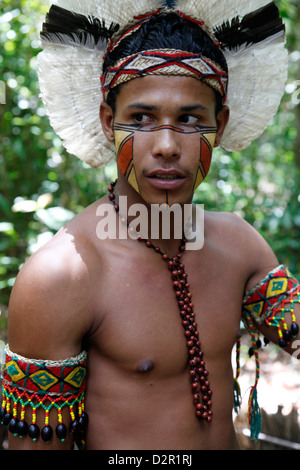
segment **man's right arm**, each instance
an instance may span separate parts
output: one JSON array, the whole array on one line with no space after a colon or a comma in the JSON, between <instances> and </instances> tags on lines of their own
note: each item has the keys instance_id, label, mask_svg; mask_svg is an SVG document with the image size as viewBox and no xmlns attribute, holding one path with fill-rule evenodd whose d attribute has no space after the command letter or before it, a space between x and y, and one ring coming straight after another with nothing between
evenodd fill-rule
<instances>
[{"instance_id":1,"label":"man's right arm","mask_svg":"<svg viewBox=\"0 0 300 470\"><path fill-rule=\"evenodd\" d=\"M68 429L71 419L70 406L62 406L61 413L58 408L61 402L58 397L60 392L58 386L51 386L51 368L45 373L40 374L36 360L51 361L58 361L62 376L65 370L69 373L66 365L60 361L78 356L82 348L82 339L89 329L89 310L87 306L90 296L87 270L81 259L72 247L64 246L58 249L50 246L33 255L21 270L16 280L10 299L8 322L8 343L10 351L19 356L26 358L32 370L36 371L36 375L26 376L26 382L21 380L17 384L22 386L13 395L15 400L10 400L11 412L13 414L13 401L18 403L18 419L21 419L22 404L26 403L25 409L25 420L29 426L35 413L40 432L47 423L47 406L49 410L49 423L53 429L53 436L50 442L46 444L40 437L34 442L27 434L22 439L14 433L9 432L9 449L66 449L72 447L72 439L69 435L63 442L56 437L55 430L59 420L63 421ZM47 394L49 390L58 394L55 398L57 406L48 407L50 402L48 398L42 403L38 401L37 395L29 403L35 388L39 389L40 396L52 396ZM69 384L60 382L60 386L70 394ZM84 368L79 368L79 375L83 373ZM37 405L34 413L32 403ZM18 361L12 364L18 368ZM72 386L77 388L73 379ZM12 367L7 371L15 371ZM24 363L23 368L21 374L24 374ZM17 373L16 380L20 380ZM10 387L15 385L14 380ZM26 394L22 395L24 389Z\"/></svg>"}]
</instances>

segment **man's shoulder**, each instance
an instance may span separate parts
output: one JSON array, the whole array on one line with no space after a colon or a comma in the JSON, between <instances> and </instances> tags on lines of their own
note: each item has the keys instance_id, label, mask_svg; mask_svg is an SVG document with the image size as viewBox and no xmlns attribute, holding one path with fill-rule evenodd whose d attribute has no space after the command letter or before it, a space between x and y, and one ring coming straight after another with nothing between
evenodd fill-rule
<instances>
[{"instance_id":1,"label":"man's shoulder","mask_svg":"<svg viewBox=\"0 0 300 470\"><path fill-rule=\"evenodd\" d=\"M75 224L79 224L75 219L75 222L65 226L48 242L26 260L17 277L11 293L9 305L9 342L22 348L23 355L32 354L39 350L53 353L53 348L57 348L61 355L76 353L77 342L88 330L92 323L93 308L91 300L93 296L93 284L91 279L96 261L95 252L88 236L84 236L84 231L77 230ZM27 337L33 340L35 345L27 345ZM64 350L71 344L69 352ZM50 343L47 338L51 338Z\"/></svg>"},{"instance_id":2,"label":"man's shoulder","mask_svg":"<svg viewBox=\"0 0 300 470\"><path fill-rule=\"evenodd\" d=\"M246 221L238 215L234 213L226 212L209 211L205 211L205 224L207 228L215 233L222 233L223 235L234 236L238 238L245 236L249 236L254 237L259 235L257 231Z\"/></svg>"},{"instance_id":3,"label":"man's shoulder","mask_svg":"<svg viewBox=\"0 0 300 470\"><path fill-rule=\"evenodd\" d=\"M249 223L238 215L233 213L223 212L205 212L205 227L207 230L208 238L231 253L232 256L239 258L241 263L247 266L250 273L255 272L262 265L271 265L276 264L276 258L271 248L268 243L260 233Z\"/></svg>"}]
</instances>

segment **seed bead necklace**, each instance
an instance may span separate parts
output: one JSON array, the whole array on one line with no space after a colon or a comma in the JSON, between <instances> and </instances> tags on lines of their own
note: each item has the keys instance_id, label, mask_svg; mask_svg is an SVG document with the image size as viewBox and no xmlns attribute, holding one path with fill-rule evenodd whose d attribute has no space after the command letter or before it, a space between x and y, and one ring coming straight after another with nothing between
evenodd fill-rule
<instances>
[{"instance_id":1,"label":"seed bead necklace","mask_svg":"<svg viewBox=\"0 0 300 470\"><path fill-rule=\"evenodd\" d=\"M188 351L188 358L189 372L191 379L191 385L195 408L195 414L200 419L211 423L213 413L211 409L212 405L212 393L208 377L209 373L205 366L205 363L195 319L194 306L191 300L192 296L189 289L190 288L182 259L185 248L186 239L183 238L177 255L171 258L167 253L163 253L159 247L154 245L151 240L145 239L139 236L137 241L144 242L147 248L151 248L157 253L161 255L163 260L167 263L168 268L171 273L171 278L179 309ZM109 198L112 203L117 214L119 214L119 207L116 201L114 190L117 181L111 183L108 188Z\"/></svg>"}]
</instances>

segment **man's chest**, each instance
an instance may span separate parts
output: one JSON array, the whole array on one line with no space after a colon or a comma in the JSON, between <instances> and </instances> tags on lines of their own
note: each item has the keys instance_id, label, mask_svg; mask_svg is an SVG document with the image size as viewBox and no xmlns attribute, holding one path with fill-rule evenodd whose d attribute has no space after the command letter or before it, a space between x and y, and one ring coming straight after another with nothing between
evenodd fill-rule
<instances>
[{"instance_id":1,"label":"man's chest","mask_svg":"<svg viewBox=\"0 0 300 470\"><path fill-rule=\"evenodd\" d=\"M182 311L184 305L190 305L192 317L188 323L194 326L191 335L196 331L207 359L216 357L221 354L230 354L239 326L243 289L237 275L220 269L201 267L192 262L185 265L186 281L188 288L181 299L181 305L177 295L178 291L171 273L166 264L148 266L143 263L121 262L116 276L108 272L107 284L98 299L99 314L104 318L96 334L92 340L101 353L129 371L136 371L141 363L150 361L157 373L162 375L178 373L186 368L188 346L187 323Z\"/></svg>"}]
</instances>

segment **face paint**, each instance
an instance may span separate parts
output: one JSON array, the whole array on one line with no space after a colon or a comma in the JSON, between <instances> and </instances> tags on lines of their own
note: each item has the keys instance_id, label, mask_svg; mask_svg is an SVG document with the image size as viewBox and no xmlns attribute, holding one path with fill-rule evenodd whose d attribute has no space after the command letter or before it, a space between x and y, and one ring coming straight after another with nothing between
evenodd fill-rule
<instances>
[{"instance_id":1,"label":"face paint","mask_svg":"<svg viewBox=\"0 0 300 470\"><path fill-rule=\"evenodd\" d=\"M198 169L193 189L193 194L197 188L203 181L209 172L215 140L216 140L217 128L206 128L201 130L200 143L200 160Z\"/></svg>"},{"instance_id":2,"label":"face paint","mask_svg":"<svg viewBox=\"0 0 300 470\"><path fill-rule=\"evenodd\" d=\"M179 133L183 139L191 138L191 134L198 134L200 140L196 146L200 146L194 151L199 151L199 164L196 170L194 184L191 190L193 195L197 188L205 178L209 170L217 131L216 127L205 127L197 126L193 129L188 131L172 126L167 125L156 127L147 128L143 126L135 124L130 125L118 124L114 124L114 134L117 157L117 161L118 167L121 173L128 181L138 194L142 194L135 169L134 160L134 140L138 133L149 133L158 132L162 130L170 130ZM168 206L170 203L170 191L165 191L164 201ZM184 149L184 141L183 146Z\"/></svg>"},{"instance_id":3,"label":"face paint","mask_svg":"<svg viewBox=\"0 0 300 470\"><path fill-rule=\"evenodd\" d=\"M118 167L122 175L126 177L130 185L135 189L138 194L140 194L140 191L136 176L133 159L133 154L134 134L139 126L121 125L117 124L114 128L114 135L117 157L117 161Z\"/></svg>"}]
</instances>

